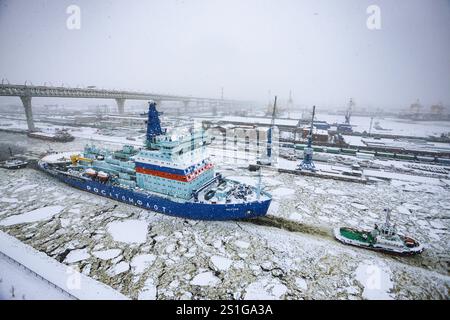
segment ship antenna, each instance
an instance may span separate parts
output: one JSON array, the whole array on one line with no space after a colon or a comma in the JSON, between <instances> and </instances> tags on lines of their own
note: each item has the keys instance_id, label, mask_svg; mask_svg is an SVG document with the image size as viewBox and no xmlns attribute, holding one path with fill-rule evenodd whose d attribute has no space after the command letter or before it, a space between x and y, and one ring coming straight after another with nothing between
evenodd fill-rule
<instances>
[{"instance_id":1,"label":"ship antenna","mask_svg":"<svg viewBox=\"0 0 450 320\"><path fill-rule=\"evenodd\" d=\"M148 116L147 125L146 142L148 148L155 140L156 136L163 134L160 121L159 116L161 113L156 110L156 103L152 101L149 104Z\"/></svg>"},{"instance_id":2,"label":"ship antenna","mask_svg":"<svg viewBox=\"0 0 450 320\"><path fill-rule=\"evenodd\" d=\"M391 210L388 208L385 209L386 215L386 222L385 222L388 227L390 223L390 214Z\"/></svg>"}]
</instances>

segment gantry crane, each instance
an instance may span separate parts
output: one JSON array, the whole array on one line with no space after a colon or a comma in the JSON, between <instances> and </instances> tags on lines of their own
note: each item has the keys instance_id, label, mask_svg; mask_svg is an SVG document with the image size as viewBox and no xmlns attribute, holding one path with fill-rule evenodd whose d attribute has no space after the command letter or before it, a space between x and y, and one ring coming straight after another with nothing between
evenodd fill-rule
<instances>
[{"instance_id":1,"label":"gantry crane","mask_svg":"<svg viewBox=\"0 0 450 320\"><path fill-rule=\"evenodd\" d=\"M312 144L313 134L313 130L315 111L315 106L313 106L313 109L311 122L310 129L308 135L308 141L307 145L304 149L304 156L302 161L298 167L298 169L303 170L316 171L316 169L313 160L313 153Z\"/></svg>"}]
</instances>

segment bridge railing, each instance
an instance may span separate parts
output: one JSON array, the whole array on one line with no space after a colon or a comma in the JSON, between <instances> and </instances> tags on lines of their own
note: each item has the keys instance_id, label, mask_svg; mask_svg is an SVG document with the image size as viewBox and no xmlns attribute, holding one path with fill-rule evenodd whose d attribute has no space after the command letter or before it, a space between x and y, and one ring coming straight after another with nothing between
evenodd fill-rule
<instances>
[{"instance_id":1,"label":"bridge railing","mask_svg":"<svg viewBox=\"0 0 450 320\"><path fill-rule=\"evenodd\" d=\"M205 98L192 96L185 96L162 94L140 92L136 91L110 90L101 89L83 88L57 87L20 85L8 84L0 84L0 96L20 96L43 97L58 97L81 98L96 98L119 99L142 100L178 101L191 102L204 102L224 104L254 104L254 102L228 99Z\"/></svg>"}]
</instances>

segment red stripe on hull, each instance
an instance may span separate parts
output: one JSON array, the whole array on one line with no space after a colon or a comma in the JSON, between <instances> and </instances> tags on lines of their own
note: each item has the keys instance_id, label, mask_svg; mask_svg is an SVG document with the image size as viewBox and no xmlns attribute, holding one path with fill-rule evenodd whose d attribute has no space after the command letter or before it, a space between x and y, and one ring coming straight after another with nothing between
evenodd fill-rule
<instances>
[{"instance_id":1,"label":"red stripe on hull","mask_svg":"<svg viewBox=\"0 0 450 320\"><path fill-rule=\"evenodd\" d=\"M202 168L197 170L193 173L186 176L184 175L178 175L170 173L155 170L147 169L140 167L136 167L135 169L137 173L139 173L151 175L168 179L184 182L189 182L196 178L201 174L204 172L208 171L209 169L213 168L213 164L207 164Z\"/></svg>"},{"instance_id":2,"label":"red stripe on hull","mask_svg":"<svg viewBox=\"0 0 450 320\"><path fill-rule=\"evenodd\" d=\"M188 181L186 176L178 175L170 173L148 169L137 167L136 168L136 172L144 174L147 174L155 176L173 180L184 182L186 182Z\"/></svg>"}]
</instances>

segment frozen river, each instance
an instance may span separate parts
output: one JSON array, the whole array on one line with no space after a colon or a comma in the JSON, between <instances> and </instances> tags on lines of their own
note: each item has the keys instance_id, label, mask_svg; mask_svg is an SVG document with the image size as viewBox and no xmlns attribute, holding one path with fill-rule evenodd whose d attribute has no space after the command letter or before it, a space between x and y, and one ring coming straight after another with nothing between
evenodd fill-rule
<instances>
[{"instance_id":1,"label":"frozen river","mask_svg":"<svg viewBox=\"0 0 450 320\"><path fill-rule=\"evenodd\" d=\"M448 299L450 286L449 267L449 242L450 190L443 185L396 181L365 185L264 171L263 183L274 198L268 215L292 225L275 227L240 221L218 222L193 221L165 216L74 189L54 180L43 173L30 169L11 171L0 169L0 179L5 182L0 186L0 229L64 264L79 268L82 273L106 284L133 299L200 299L211 298L236 299ZM413 234L427 246L423 255L413 257L397 257L342 245L330 236L331 227L344 225L371 227L385 206L393 208L393 220L402 232ZM34 151L45 151L49 143L37 144L35 140L19 135L0 133L0 142L11 141ZM224 165L221 171L230 177L252 183L257 179L244 170ZM51 143L52 149L66 151L70 148L79 149L86 141L77 139L71 144ZM377 286L371 286L373 269L377 271Z\"/></svg>"}]
</instances>

